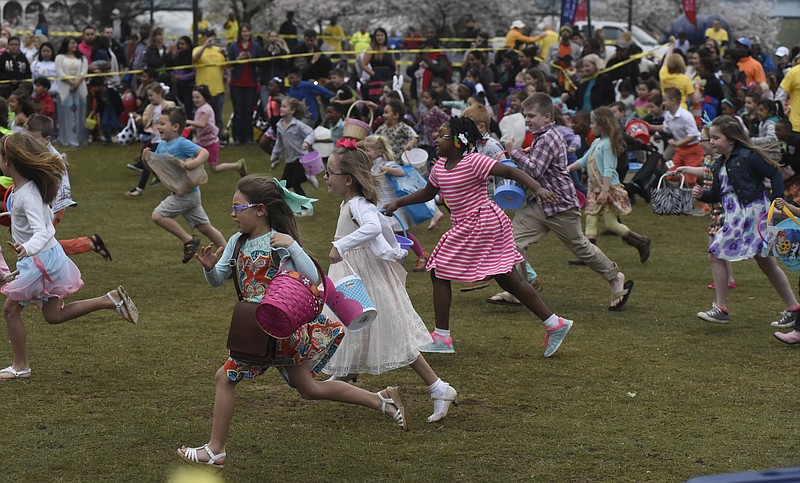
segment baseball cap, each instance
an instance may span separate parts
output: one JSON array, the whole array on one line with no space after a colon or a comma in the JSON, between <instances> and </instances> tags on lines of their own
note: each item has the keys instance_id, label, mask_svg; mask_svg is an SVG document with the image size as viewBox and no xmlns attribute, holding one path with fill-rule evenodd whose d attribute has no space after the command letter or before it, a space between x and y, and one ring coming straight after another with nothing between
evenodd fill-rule
<instances>
[{"instance_id":1,"label":"baseball cap","mask_svg":"<svg viewBox=\"0 0 800 483\"><path fill-rule=\"evenodd\" d=\"M115 8L111 11L111 15L121 16L119 15L121 14L120 10Z\"/></svg>"},{"instance_id":2,"label":"baseball cap","mask_svg":"<svg viewBox=\"0 0 800 483\"><path fill-rule=\"evenodd\" d=\"M736 42L750 49L752 48L752 44L750 40L744 37L743 37L736 39Z\"/></svg>"},{"instance_id":3,"label":"baseball cap","mask_svg":"<svg viewBox=\"0 0 800 483\"><path fill-rule=\"evenodd\" d=\"M521 28L519 29L525 28L525 23L520 20L514 20L511 25L510 28Z\"/></svg>"},{"instance_id":4,"label":"baseball cap","mask_svg":"<svg viewBox=\"0 0 800 483\"><path fill-rule=\"evenodd\" d=\"M788 48L784 46L781 46L777 48L775 52L775 56L780 57L784 57L789 56L790 52Z\"/></svg>"}]
</instances>

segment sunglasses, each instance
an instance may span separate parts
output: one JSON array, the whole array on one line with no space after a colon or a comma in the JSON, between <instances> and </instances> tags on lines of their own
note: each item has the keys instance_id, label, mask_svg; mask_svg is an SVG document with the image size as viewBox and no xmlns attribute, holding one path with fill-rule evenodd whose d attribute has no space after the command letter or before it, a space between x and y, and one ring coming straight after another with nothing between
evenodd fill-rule
<instances>
[{"instance_id":1,"label":"sunglasses","mask_svg":"<svg viewBox=\"0 0 800 483\"><path fill-rule=\"evenodd\" d=\"M237 214L250 208L256 207L260 204L258 203L251 203L247 204L235 204L231 207L233 212L237 213Z\"/></svg>"}]
</instances>

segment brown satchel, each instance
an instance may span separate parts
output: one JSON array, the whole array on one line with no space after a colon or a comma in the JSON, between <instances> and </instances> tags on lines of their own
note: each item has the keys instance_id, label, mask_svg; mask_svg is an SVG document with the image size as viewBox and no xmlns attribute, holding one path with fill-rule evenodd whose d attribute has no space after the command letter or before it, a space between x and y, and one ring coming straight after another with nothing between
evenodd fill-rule
<instances>
[{"instance_id":1,"label":"brown satchel","mask_svg":"<svg viewBox=\"0 0 800 483\"><path fill-rule=\"evenodd\" d=\"M236 302L232 316L227 342L227 347L230 352L230 357L246 361L264 364L268 364L275 360L277 349L277 340L266 333L259 327L255 316L258 303L244 301L239 282L237 263L238 256L243 245L248 238L248 234L242 234L236 242L233 254L229 262L233 270L234 283L239 301Z\"/></svg>"}]
</instances>

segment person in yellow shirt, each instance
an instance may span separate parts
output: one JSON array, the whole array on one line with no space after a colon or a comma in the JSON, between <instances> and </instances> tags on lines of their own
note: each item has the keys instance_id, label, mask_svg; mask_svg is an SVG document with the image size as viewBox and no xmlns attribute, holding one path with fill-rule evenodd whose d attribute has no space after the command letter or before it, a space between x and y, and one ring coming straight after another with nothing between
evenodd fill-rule
<instances>
[{"instance_id":1,"label":"person in yellow shirt","mask_svg":"<svg viewBox=\"0 0 800 483\"><path fill-rule=\"evenodd\" d=\"M203 19L203 14L201 10L198 10L197 17L198 33L201 33L205 30L209 30L209 22ZM194 25L193 22L190 26L190 32L194 32Z\"/></svg>"},{"instance_id":2,"label":"person in yellow shirt","mask_svg":"<svg viewBox=\"0 0 800 483\"><path fill-rule=\"evenodd\" d=\"M673 46L671 45L667 53L666 60L661 68L659 72L659 77L662 95L667 88L672 87L677 88L681 93L682 102L680 106L689 111L689 103L694 102L695 96L695 88L690 78L685 74L686 66L684 59L681 55L673 52Z\"/></svg>"},{"instance_id":3,"label":"person in yellow shirt","mask_svg":"<svg viewBox=\"0 0 800 483\"><path fill-rule=\"evenodd\" d=\"M719 47L720 51L720 56L724 55L727 46L729 41L729 37L728 33L725 29L721 28L721 24L719 20L716 19L712 21L712 27L708 28L705 32L705 38L710 38L716 41Z\"/></svg>"},{"instance_id":4,"label":"person in yellow shirt","mask_svg":"<svg viewBox=\"0 0 800 483\"><path fill-rule=\"evenodd\" d=\"M192 54L192 62L196 66L195 85L207 85L212 98L211 105L214 111L216 124L221 134L223 130L223 115L225 79L225 67L221 64L226 61L225 51L214 44L215 32L210 29L200 31L201 39L200 46L193 49Z\"/></svg>"},{"instance_id":5,"label":"person in yellow shirt","mask_svg":"<svg viewBox=\"0 0 800 483\"><path fill-rule=\"evenodd\" d=\"M558 43L560 38L559 34L554 31L552 23L548 21L544 24L544 28L540 40L537 42L540 48L539 52L543 53L543 56L547 54L552 46Z\"/></svg>"},{"instance_id":6,"label":"person in yellow shirt","mask_svg":"<svg viewBox=\"0 0 800 483\"><path fill-rule=\"evenodd\" d=\"M371 44L371 37L367 30L367 25L363 22L359 27L359 31L353 34L350 40L351 49L357 53L361 53L369 48Z\"/></svg>"},{"instance_id":7,"label":"person in yellow shirt","mask_svg":"<svg viewBox=\"0 0 800 483\"><path fill-rule=\"evenodd\" d=\"M794 132L800 132L800 64L797 64L798 59L800 59L800 54L795 59L795 66L790 69L784 77L776 94L776 100L780 100L786 107L788 99L788 115Z\"/></svg>"},{"instance_id":8,"label":"person in yellow shirt","mask_svg":"<svg viewBox=\"0 0 800 483\"><path fill-rule=\"evenodd\" d=\"M338 19L337 16L331 16L330 23L323 31L324 43L321 49L324 52L340 52L342 49L342 43L346 38L344 30L338 23Z\"/></svg>"},{"instance_id":9,"label":"person in yellow shirt","mask_svg":"<svg viewBox=\"0 0 800 483\"><path fill-rule=\"evenodd\" d=\"M229 45L236 42L237 40L239 29L239 24L234 14L232 12L223 26L225 32L226 42Z\"/></svg>"},{"instance_id":10,"label":"person in yellow shirt","mask_svg":"<svg viewBox=\"0 0 800 483\"><path fill-rule=\"evenodd\" d=\"M529 37L524 35L522 31L525 27L525 24L520 20L514 20L511 25L510 29L505 38L504 45L506 49L519 49L522 45L535 43L542 39L542 35Z\"/></svg>"}]
</instances>

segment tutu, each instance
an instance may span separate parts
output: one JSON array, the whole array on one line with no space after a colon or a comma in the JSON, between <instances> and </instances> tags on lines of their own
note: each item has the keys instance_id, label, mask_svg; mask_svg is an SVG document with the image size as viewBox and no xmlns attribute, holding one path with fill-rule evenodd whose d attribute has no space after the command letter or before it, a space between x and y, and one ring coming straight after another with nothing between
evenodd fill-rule
<instances>
[{"instance_id":1,"label":"tutu","mask_svg":"<svg viewBox=\"0 0 800 483\"><path fill-rule=\"evenodd\" d=\"M49 299L54 298L62 299L79 290L83 285L80 272L77 267L65 253L61 245L57 244L51 248L41 251L37 255L24 257L18 261L16 267L20 274L15 280L3 286L0 290L7 298L19 302L32 302L41 308Z\"/></svg>"}]
</instances>

